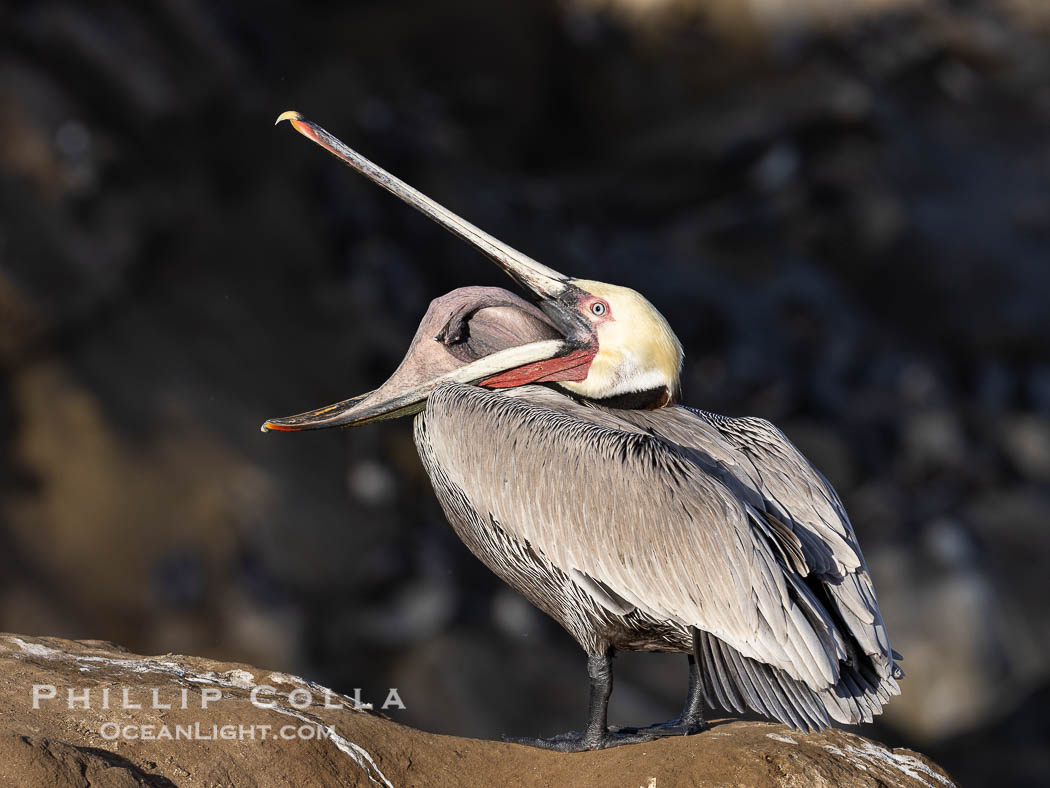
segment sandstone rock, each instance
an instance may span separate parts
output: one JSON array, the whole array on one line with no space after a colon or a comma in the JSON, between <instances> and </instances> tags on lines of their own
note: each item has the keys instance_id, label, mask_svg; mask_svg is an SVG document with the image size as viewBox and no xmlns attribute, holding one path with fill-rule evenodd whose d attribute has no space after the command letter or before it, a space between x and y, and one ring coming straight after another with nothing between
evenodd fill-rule
<instances>
[{"instance_id":1,"label":"sandstone rock","mask_svg":"<svg viewBox=\"0 0 1050 788\"><path fill-rule=\"evenodd\" d=\"M375 712L355 709L353 699L300 678L248 666L180 655L141 657L108 643L0 635L0 779L4 786L37 785L82 786L297 785L464 786L479 785L596 786L667 786L690 785L749 786L952 786L942 769L917 753L887 747L840 729L806 735L772 723L719 721L699 735L573 755L548 752L512 744L436 735L397 725Z\"/></svg>"}]
</instances>

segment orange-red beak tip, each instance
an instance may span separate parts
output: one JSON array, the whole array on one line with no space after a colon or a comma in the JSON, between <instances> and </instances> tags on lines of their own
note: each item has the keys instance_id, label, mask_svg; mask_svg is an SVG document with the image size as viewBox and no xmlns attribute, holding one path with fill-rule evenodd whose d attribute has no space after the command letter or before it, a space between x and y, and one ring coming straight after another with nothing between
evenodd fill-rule
<instances>
[{"instance_id":1,"label":"orange-red beak tip","mask_svg":"<svg viewBox=\"0 0 1050 788\"><path fill-rule=\"evenodd\" d=\"M294 428L267 421L261 427L261 431L264 433L271 431L294 431Z\"/></svg>"},{"instance_id":2,"label":"orange-red beak tip","mask_svg":"<svg viewBox=\"0 0 1050 788\"><path fill-rule=\"evenodd\" d=\"M290 110L281 114L275 122L275 126L284 120L289 121L292 126L297 132L310 139L321 144L317 139L308 120L297 111Z\"/></svg>"}]
</instances>

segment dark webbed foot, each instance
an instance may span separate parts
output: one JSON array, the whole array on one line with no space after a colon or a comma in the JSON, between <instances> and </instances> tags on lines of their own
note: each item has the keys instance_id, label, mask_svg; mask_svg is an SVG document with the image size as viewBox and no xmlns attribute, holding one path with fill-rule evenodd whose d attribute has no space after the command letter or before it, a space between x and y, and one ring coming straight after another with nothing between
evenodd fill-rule
<instances>
[{"instance_id":1,"label":"dark webbed foot","mask_svg":"<svg viewBox=\"0 0 1050 788\"><path fill-rule=\"evenodd\" d=\"M705 727L703 719L684 720L680 717L661 723L657 723L643 728L631 727L620 727L611 729L617 734L644 734L656 738L671 736L682 736L691 735L701 732Z\"/></svg>"},{"instance_id":2,"label":"dark webbed foot","mask_svg":"<svg viewBox=\"0 0 1050 788\"><path fill-rule=\"evenodd\" d=\"M545 749L563 752L580 752L601 749L623 745L651 742L660 736L644 730L638 732L626 733L606 731L603 735L592 736L587 733L571 732L560 734L549 738L517 737L503 737L504 741Z\"/></svg>"}]
</instances>

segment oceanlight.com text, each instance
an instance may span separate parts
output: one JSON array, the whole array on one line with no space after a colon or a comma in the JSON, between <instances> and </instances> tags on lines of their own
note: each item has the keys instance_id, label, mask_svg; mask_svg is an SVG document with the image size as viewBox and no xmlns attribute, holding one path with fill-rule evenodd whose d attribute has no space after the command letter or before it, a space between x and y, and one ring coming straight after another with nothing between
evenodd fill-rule
<instances>
[{"instance_id":1,"label":"oceanlight.com text","mask_svg":"<svg viewBox=\"0 0 1050 788\"><path fill-rule=\"evenodd\" d=\"M318 724L288 724L284 725L254 724L203 725L199 723L169 725L165 724L150 724L142 725L107 722L100 725L99 734L105 740L121 739L131 741L172 741L176 740L215 741L322 740L334 736L334 729Z\"/></svg>"}]
</instances>

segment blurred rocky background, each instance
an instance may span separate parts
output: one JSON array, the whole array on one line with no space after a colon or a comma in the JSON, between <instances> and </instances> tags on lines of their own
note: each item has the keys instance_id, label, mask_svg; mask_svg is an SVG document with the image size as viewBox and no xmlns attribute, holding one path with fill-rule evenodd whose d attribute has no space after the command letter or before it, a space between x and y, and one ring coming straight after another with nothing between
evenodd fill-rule
<instances>
[{"instance_id":1,"label":"blurred rocky background","mask_svg":"<svg viewBox=\"0 0 1050 788\"><path fill-rule=\"evenodd\" d=\"M396 365L430 299L459 285L508 283L481 257L285 128L271 128L280 110L299 109L408 181L515 246L564 272L638 287L666 314L687 347L686 401L721 413L772 418L826 473L847 501L908 679L871 736L927 752L967 785L1044 785L1050 774L1050 530L1050 5L1040 0L781 0L571 0L540 2L270 2L5 0L0 6L0 631L114 640L140 653L184 652L290 671L379 702L393 685L409 707L392 718L436 732L476 736L547 734L580 726L586 710L584 659L571 639L477 564L445 524L413 449L408 421L343 432L262 436L259 423L370 390ZM685 695L684 658L624 655L611 710L616 723L668 718Z\"/></svg>"}]
</instances>

